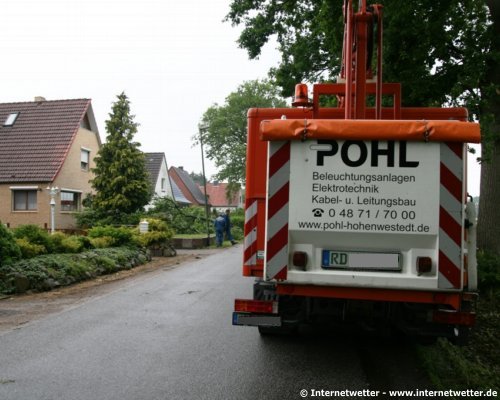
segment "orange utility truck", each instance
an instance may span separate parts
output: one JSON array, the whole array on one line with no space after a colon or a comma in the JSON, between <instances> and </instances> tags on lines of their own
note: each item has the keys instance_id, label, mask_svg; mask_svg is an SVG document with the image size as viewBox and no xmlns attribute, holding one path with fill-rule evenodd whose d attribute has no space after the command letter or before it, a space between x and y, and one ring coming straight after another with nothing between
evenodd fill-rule
<instances>
[{"instance_id":1,"label":"orange utility truck","mask_svg":"<svg viewBox=\"0 0 500 400\"><path fill-rule=\"evenodd\" d=\"M350 322L373 328L390 327L411 334L432 338L440 336L463 340L475 320L474 307L477 284L475 252L475 208L466 195L466 142L480 142L479 124L467 122L467 110L463 108L406 108L401 106L401 84L382 82L382 7L361 1L357 10L353 10L352 0L346 0L344 5L345 27L342 69L336 84L314 84L310 101L306 84L297 84L292 108L267 109L257 108L248 110L248 123L243 275L255 278L253 299L236 299L232 324L257 326L261 333L286 332L294 330L303 324L333 324ZM327 98L335 99L337 107L321 107ZM374 72L370 57L376 52ZM388 97L390 106L381 105Z\"/></svg>"}]
</instances>

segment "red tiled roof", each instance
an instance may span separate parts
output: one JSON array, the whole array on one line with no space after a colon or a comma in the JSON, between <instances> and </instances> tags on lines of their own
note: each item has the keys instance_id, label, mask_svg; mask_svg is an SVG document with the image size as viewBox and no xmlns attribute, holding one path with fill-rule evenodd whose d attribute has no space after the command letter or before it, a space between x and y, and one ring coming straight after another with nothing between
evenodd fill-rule
<instances>
[{"instance_id":1,"label":"red tiled roof","mask_svg":"<svg viewBox=\"0 0 500 400\"><path fill-rule=\"evenodd\" d=\"M239 193L236 193L233 197L229 203L226 196L226 192L228 183L221 183L215 184L207 182L207 192L209 200L212 206L219 207L223 207L227 206L232 207L237 207L239 204ZM200 188L203 193L203 187L200 187Z\"/></svg>"},{"instance_id":2,"label":"red tiled roof","mask_svg":"<svg viewBox=\"0 0 500 400\"><path fill-rule=\"evenodd\" d=\"M0 104L0 183L28 182L49 182L53 181L63 163L82 120L90 105L90 99L78 99L74 100L62 100L15 103L6 103ZM13 126L3 126L10 113L20 113Z\"/></svg>"}]
</instances>

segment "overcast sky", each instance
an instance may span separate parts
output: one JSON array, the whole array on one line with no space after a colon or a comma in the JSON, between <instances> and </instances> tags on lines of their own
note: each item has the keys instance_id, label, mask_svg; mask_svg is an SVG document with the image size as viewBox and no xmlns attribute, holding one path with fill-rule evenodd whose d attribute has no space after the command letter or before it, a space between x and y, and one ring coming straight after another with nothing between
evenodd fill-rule
<instances>
[{"instance_id":1,"label":"overcast sky","mask_svg":"<svg viewBox=\"0 0 500 400\"><path fill-rule=\"evenodd\" d=\"M225 97L244 81L266 77L268 69L278 63L279 55L273 45L267 45L258 61L250 61L245 51L238 48L236 42L239 30L222 21L229 9L230 0L35 0L7 0L2 3L2 21L0 25L0 52L2 56L0 86L0 102L31 101L37 96L42 96L49 100L90 97L102 140L106 137L104 125L117 94L125 91L131 102L132 111L140 127L136 138L145 152L165 152L169 166L183 166L189 171L201 172L200 147L192 147L192 136L197 133L197 126L205 110L214 103L223 104ZM478 168L472 168L469 187L471 194L478 195ZM216 172L212 162L206 161L207 176Z\"/></svg>"}]
</instances>

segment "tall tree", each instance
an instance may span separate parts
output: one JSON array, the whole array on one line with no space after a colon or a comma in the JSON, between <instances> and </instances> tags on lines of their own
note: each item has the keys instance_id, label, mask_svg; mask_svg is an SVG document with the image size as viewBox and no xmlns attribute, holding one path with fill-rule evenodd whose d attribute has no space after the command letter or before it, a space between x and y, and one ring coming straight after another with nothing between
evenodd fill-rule
<instances>
[{"instance_id":1,"label":"tall tree","mask_svg":"<svg viewBox=\"0 0 500 400\"><path fill-rule=\"evenodd\" d=\"M246 142L247 134L247 112L249 108L258 107L284 107L287 103L280 97L277 88L267 81L254 80L245 82L238 87L236 91L227 96L223 105L214 104L203 114L201 124L205 128L200 130L203 144L207 148L206 153L208 158L214 161L219 170L215 179L230 182L230 191L234 191L245 179ZM199 136L195 136L195 141L199 142Z\"/></svg>"},{"instance_id":2,"label":"tall tree","mask_svg":"<svg viewBox=\"0 0 500 400\"><path fill-rule=\"evenodd\" d=\"M500 25L498 0L423 0L416 2L393 0L384 0L384 81L402 82L403 104L407 106L419 106L464 105L469 108L471 119L479 119L482 125L484 159L481 177L481 200L478 238L481 247L500 254L500 179L500 133L499 129L500 107ZM262 48L272 36L276 38L281 56L281 63L269 72L285 94L291 95L294 83L303 81L312 83L323 80L333 80L339 72L343 29L342 0L253 0L233 0L226 19L236 25L244 25L238 44L248 51L250 58L258 57Z\"/></svg>"},{"instance_id":3,"label":"tall tree","mask_svg":"<svg viewBox=\"0 0 500 400\"><path fill-rule=\"evenodd\" d=\"M201 172L198 173L192 172L189 173L190 176L196 184L202 186L204 183L203 173ZM208 179L207 177L207 181L208 183Z\"/></svg>"},{"instance_id":4,"label":"tall tree","mask_svg":"<svg viewBox=\"0 0 500 400\"><path fill-rule=\"evenodd\" d=\"M488 250L500 255L500 211L498 205L500 201L500 5L498 1L488 0L487 3L491 18L491 28L490 56L487 60L480 83L481 97L479 104L480 118L482 126L482 137L484 160L481 170L481 182L478 229L478 242L481 248Z\"/></svg>"},{"instance_id":5,"label":"tall tree","mask_svg":"<svg viewBox=\"0 0 500 400\"><path fill-rule=\"evenodd\" d=\"M152 193L149 181L148 173L145 166L145 156L139 149L140 144L132 141L137 130L138 124L134 122L134 118L130 110L130 102L125 93L121 93L113 104L109 119L105 122L107 134L106 143L102 145L95 159L96 166L93 170L95 177L92 182L92 186L97 191L91 206L96 210L104 215L116 215L133 213L140 210L150 201Z\"/></svg>"}]
</instances>

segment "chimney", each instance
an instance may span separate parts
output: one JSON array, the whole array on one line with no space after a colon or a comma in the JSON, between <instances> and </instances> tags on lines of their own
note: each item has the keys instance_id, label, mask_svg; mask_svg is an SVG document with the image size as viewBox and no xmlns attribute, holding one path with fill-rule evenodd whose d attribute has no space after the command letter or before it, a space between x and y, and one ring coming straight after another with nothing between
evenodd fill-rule
<instances>
[{"instance_id":1,"label":"chimney","mask_svg":"<svg viewBox=\"0 0 500 400\"><path fill-rule=\"evenodd\" d=\"M179 166L178 169L183 170L183 166Z\"/></svg>"},{"instance_id":2,"label":"chimney","mask_svg":"<svg viewBox=\"0 0 500 400\"><path fill-rule=\"evenodd\" d=\"M43 102L47 100L44 97L40 96L35 96L34 101L37 102Z\"/></svg>"}]
</instances>

